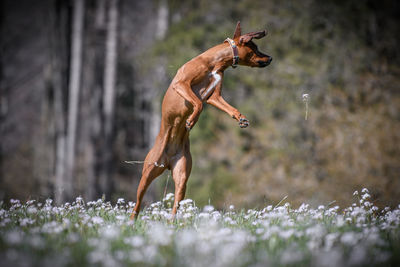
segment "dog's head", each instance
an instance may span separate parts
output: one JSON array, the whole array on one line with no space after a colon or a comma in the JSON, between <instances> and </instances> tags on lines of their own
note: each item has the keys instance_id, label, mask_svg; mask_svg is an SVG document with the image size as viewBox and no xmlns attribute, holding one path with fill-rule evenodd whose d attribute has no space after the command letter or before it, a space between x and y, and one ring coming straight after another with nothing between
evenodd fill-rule
<instances>
[{"instance_id":1,"label":"dog's head","mask_svg":"<svg viewBox=\"0 0 400 267\"><path fill-rule=\"evenodd\" d=\"M239 59L239 65L243 65L253 67L265 67L269 65L272 61L272 57L263 53L259 51L257 45L251 39L259 39L267 35L267 31L266 30L255 32L248 33L241 36L241 29L240 22L238 22L235 31L233 39L237 45L238 49Z\"/></svg>"}]
</instances>

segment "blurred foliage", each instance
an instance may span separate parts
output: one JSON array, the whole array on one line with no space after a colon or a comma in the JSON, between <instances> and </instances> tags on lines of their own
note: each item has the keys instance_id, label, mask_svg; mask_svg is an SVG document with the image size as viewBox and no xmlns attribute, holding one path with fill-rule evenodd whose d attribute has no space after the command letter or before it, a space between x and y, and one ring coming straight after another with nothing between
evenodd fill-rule
<instances>
[{"instance_id":1,"label":"blurred foliage","mask_svg":"<svg viewBox=\"0 0 400 267\"><path fill-rule=\"evenodd\" d=\"M290 203L327 204L334 200L342 207L351 204L347 196L357 189L368 187L371 191L372 199L377 206L396 205L400 195L400 52L399 48L400 24L400 2L387 0L375 1L344 0L336 1L251 0L235 1L159 0L139 1L121 0L119 8L118 57L115 123L114 157L109 167L114 185L112 198L124 197L133 201L140 177L141 164L129 165L124 160L143 160L157 133L162 97L179 67L192 58L232 36L237 21L241 20L243 33L265 29L269 30L267 37L255 41L261 50L274 58L271 65L263 69L240 67L226 70L223 83L223 94L226 100L250 119L250 127L242 130L227 114L207 105L191 133L191 146L193 166L186 197L194 199L199 207L210 202L222 209L233 203L238 209L278 203L286 194ZM0 198L24 198L51 197L56 189L54 183L58 133L56 129L55 94L60 87L68 97L68 78L71 66L69 61L73 3L69 1L8 1L2 3L1 41L0 136ZM101 119L106 29L103 1L86 0L81 104L76 157L75 192L90 200L101 195L101 191L86 195L105 165L97 148L102 144ZM149 203L161 198L168 180L168 191L173 191L174 184L166 171L161 178L155 180L144 199ZM308 120L305 120L305 106L301 96L306 93L310 95ZM165 36L157 34L160 24L168 29ZM68 100L65 96L62 101L66 110ZM162 11L167 9L165 18Z\"/></svg>"},{"instance_id":2,"label":"blurred foliage","mask_svg":"<svg viewBox=\"0 0 400 267\"><path fill-rule=\"evenodd\" d=\"M274 57L272 64L264 70L242 67L227 70L224 77L224 97L250 119L251 126L243 130L226 114L212 107L206 107L197 125L191 133L193 169L189 182L187 196L204 205L210 200L221 208L232 203L240 207L256 205L271 202L276 203L286 195L296 204L306 201L313 203L336 201L341 205L350 204L346 196L361 187L371 188L377 205L395 205L400 195L399 173L400 141L399 52L397 48L399 32L399 4L394 1L281 1L170 1L171 25L166 39L154 47L155 55L168 57L168 75L171 80L179 67L191 58L231 36L237 20L242 22L242 33L268 28L269 33L265 39L256 41L260 50ZM310 107L308 121L304 119L305 107L301 97L304 92L310 94Z\"/></svg>"}]
</instances>

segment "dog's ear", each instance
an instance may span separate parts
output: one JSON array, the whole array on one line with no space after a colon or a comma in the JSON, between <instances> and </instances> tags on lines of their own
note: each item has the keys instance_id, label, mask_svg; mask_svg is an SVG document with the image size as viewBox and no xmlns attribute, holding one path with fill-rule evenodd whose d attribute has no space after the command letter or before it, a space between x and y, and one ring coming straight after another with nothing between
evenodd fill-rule
<instances>
[{"instance_id":1,"label":"dog's ear","mask_svg":"<svg viewBox=\"0 0 400 267\"><path fill-rule=\"evenodd\" d=\"M241 36L241 28L240 21L238 21L236 26L234 34L233 39L237 38Z\"/></svg>"},{"instance_id":2,"label":"dog's ear","mask_svg":"<svg viewBox=\"0 0 400 267\"><path fill-rule=\"evenodd\" d=\"M240 37L239 44L250 42L253 38L258 39L262 38L262 37L266 36L267 32L267 31L265 30L261 31L248 33Z\"/></svg>"}]
</instances>

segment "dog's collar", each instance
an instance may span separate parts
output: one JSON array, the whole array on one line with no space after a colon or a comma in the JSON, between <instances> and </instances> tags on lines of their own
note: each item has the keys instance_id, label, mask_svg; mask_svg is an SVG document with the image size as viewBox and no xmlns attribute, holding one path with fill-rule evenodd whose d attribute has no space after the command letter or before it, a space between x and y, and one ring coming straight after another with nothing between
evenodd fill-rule
<instances>
[{"instance_id":1,"label":"dog's collar","mask_svg":"<svg viewBox=\"0 0 400 267\"><path fill-rule=\"evenodd\" d=\"M231 47L233 55L233 60L232 67L235 68L236 68L239 62L238 48L237 47L235 43L232 39L228 38L224 41L229 43Z\"/></svg>"}]
</instances>

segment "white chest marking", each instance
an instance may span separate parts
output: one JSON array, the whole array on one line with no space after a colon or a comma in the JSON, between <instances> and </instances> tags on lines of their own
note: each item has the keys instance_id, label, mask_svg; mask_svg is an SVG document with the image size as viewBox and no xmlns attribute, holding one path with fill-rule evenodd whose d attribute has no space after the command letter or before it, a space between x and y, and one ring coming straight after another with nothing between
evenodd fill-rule
<instances>
[{"instance_id":1,"label":"white chest marking","mask_svg":"<svg viewBox=\"0 0 400 267\"><path fill-rule=\"evenodd\" d=\"M217 71L214 71L210 74L213 76L214 80L207 90L204 95L206 97L208 97L211 92L215 89L216 85L220 82L221 78L221 76L220 75L215 72Z\"/></svg>"}]
</instances>

